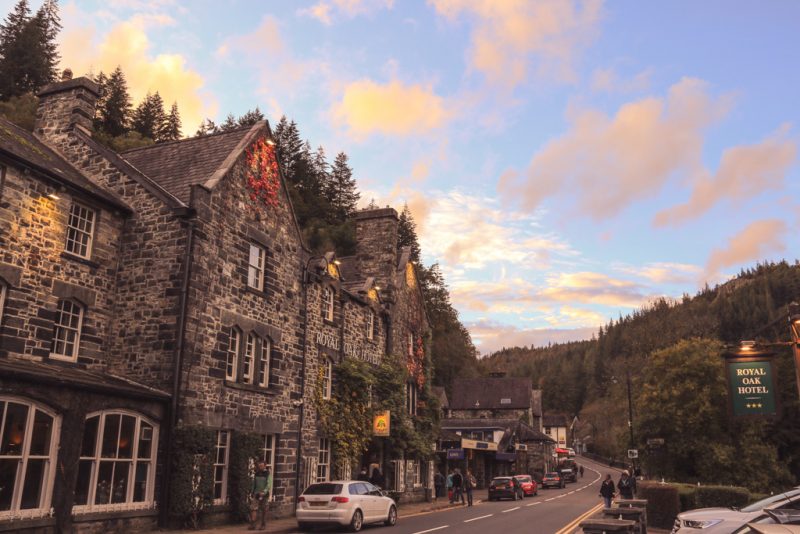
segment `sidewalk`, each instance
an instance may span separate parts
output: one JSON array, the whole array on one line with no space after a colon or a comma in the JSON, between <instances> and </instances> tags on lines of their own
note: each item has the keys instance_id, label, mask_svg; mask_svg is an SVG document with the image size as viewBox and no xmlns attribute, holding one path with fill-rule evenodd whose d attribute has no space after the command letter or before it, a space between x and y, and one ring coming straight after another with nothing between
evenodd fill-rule
<instances>
[{"instance_id":1,"label":"sidewalk","mask_svg":"<svg viewBox=\"0 0 800 534\"><path fill-rule=\"evenodd\" d=\"M398 518L402 518L461 506L456 504L450 505L446 497L440 499L436 502L404 503L398 506ZM296 521L294 517L269 520L266 529L258 532L273 534L285 534L299 532ZM212 532L222 534L239 534L253 532L248 530L248 525L243 523L235 525L225 525L199 530L171 530L170 533L193 534L199 532ZM487 498L487 490L474 490L473 495L474 503L478 504Z\"/></svg>"}]
</instances>

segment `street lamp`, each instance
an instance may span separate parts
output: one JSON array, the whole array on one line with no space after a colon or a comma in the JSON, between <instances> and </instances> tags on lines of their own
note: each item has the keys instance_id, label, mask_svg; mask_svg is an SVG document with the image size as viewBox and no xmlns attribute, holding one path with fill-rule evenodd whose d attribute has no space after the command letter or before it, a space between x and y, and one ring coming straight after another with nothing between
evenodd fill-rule
<instances>
[{"instance_id":1,"label":"street lamp","mask_svg":"<svg viewBox=\"0 0 800 534\"><path fill-rule=\"evenodd\" d=\"M800 395L800 304L793 302L788 305L788 315L790 326L790 330L792 338L792 344L795 367L798 392Z\"/></svg>"}]
</instances>

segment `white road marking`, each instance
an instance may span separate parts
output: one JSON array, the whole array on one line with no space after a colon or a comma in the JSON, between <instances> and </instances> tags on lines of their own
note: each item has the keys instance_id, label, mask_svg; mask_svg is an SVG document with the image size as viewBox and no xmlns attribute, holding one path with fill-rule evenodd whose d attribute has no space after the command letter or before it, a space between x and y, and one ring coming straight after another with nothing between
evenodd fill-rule
<instances>
[{"instance_id":1,"label":"white road marking","mask_svg":"<svg viewBox=\"0 0 800 534\"><path fill-rule=\"evenodd\" d=\"M486 515L485 515L465 520L462 522L466 523L482 519L487 518L493 516L493 514L488 514Z\"/></svg>"},{"instance_id":2,"label":"white road marking","mask_svg":"<svg viewBox=\"0 0 800 534\"><path fill-rule=\"evenodd\" d=\"M568 495L574 494L575 493L574 489L573 491L568 492Z\"/></svg>"},{"instance_id":3,"label":"white road marking","mask_svg":"<svg viewBox=\"0 0 800 534\"><path fill-rule=\"evenodd\" d=\"M520 506L518 506L516 507L502 511L501 513L505 513L516 510L520 509Z\"/></svg>"},{"instance_id":4,"label":"white road marking","mask_svg":"<svg viewBox=\"0 0 800 534\"><path fill-rule=\"evenodd\" d=\"M537 501L539 502L534 502L526 505L526 507L528 507L541 504L543 502L541 501Z\"/></svg>"},{"instance_id":5,"label":"white road marking","mask_svg":"<svg viewBox=\"0 0 800 534\"><path fill-rule=\"evenodd\" d=\"M545 502L548 502L553 500L557 497L553 497L551 498L545 499Z\"/></svg>"},{"instance_id":6,"label":"white road marking","mask_svg":"<svg viewBox=\"0 0 800 534\"><path fill-rule=\"evenodd\" d=\"M437 527L426 530L420 531L413 534L424 534L430 532L437 531L449 527L449 525L445 525L443 526Z\"/></svg>"}]
</instances>

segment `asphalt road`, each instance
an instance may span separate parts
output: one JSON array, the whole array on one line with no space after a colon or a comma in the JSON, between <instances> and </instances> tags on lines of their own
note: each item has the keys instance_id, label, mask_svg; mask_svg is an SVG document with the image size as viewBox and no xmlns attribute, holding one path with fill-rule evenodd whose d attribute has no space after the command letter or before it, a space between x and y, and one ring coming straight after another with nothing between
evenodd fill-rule
<instances>
[{"instance_id":1,"label":"asphalt road","mask_svg":"<svg viewBox=\"0 0 800 534\"><path fill-rule=\"evenodd\" d=\"M526 498L520 501L481 502L470 508L464 507L409 517L400 518L395 528L387 529L385 534L511 534L521 532L540 534L567 534L577 530L577 520L593 510L600 510L601 499L598 494L602 474L612 473L615 479L618 471L579 457L579 464L584 466L586 474L575 483L570 483L563 489L540 489L538 496ZM364 531L374 534L383 534L384 527L365 527Z\"/></svg>"}]
</instances>

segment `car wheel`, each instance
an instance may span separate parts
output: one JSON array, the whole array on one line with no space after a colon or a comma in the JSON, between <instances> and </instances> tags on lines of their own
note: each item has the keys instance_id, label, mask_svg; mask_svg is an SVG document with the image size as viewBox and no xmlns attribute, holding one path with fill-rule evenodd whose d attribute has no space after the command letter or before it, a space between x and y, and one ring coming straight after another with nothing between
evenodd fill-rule
<instances>
[{"instance_id":1,"label":"car wheel","mask_svg":"<svg viewBox=\"0 0 800 534\"><path fill-rule=\"evenodd\" d=\"M395 506L391 504L386 521L384 522L385 526L394 526L397 521L397 511Z\"/></svg>"},{"instance_id":2,"label":"car wheel","mask_svg":"<svg viewBox=\"0 0 800 534\"><path fill-rule=\"evenodd\" d=\"M357 509L354 513L350 523L350 531L357 532L361 530L363 526L363 515L361 511Z\"/></svg>"}]
</instances>

